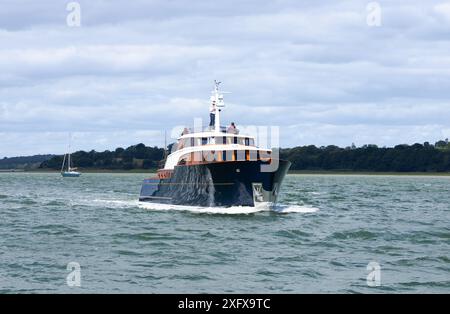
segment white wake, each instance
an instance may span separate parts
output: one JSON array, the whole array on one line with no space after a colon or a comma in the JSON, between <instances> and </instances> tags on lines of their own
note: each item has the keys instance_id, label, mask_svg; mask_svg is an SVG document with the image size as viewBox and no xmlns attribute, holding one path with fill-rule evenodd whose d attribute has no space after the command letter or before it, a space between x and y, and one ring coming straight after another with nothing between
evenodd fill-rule
<instances>
[{"instance_id":1,"label":"white wake","mask_svg":"<svg viewBox=\"0 0 450 314\"><path fill-rule=\"evenodd\" d=\"M279 213L313 213L318 211L319 209L315 207L301 205L287 204L286 205L282 204L277 204L270 209L273 211Z\"/></svg>"},{"instance_id":2,"label":"white wake","mask_svg":"<svg viewBox=\"0 0 450 314\"><path fill-rule=\"evenodd\" d=\"M270 211L278 213L312 213L317 211L318 209L313 207L296 205L286 205L278 204L274 206L273 205L265 204L264 203L254 207L244 206L218 207L206 207L194 206L174 205L154 203L144 202L139 202L139 207L149 210L167 211L170 210L183 211L187 211L197 213L222 214L250 214L267 211Z\"/></svg>"},{"instance_id":3,"label":"white wake","mask_svg":"<svg viewBox=\"0 0 450 314\"><path fill-rule=\"evenodd\" d=\"M294 213L313 213L318 211L319 209L311 206L292 204L278 204L274 205L269 203L261 203L254 207L246 206L218 207L187 206L185 205L176 205L157 203L145 202L141 202L137 200L123 200L101 199L95 199L89 202L89 206L96 205L102 205L109 208L139 208L147 210L162 211L184 211L196 213L223 214L251 214L261 212L272 212L281 214ZM87 205L87 202L82 205Z\"/></svg>"}]
</instances>

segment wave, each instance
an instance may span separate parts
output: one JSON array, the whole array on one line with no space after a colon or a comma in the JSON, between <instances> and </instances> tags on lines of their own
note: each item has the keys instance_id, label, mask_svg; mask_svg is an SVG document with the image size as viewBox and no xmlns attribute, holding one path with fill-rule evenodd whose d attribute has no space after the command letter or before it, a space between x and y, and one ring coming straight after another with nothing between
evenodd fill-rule
<instances>
[{"instance_id":1,"label":"wave","mask_svg":"<svg viewBox=\"0 0 450 314\"><path fill-rule=\"evenodd\" d=\"M143 202L139 202L139 207L149 210L168 211L166 210L187 211L197 213L220 214L252 214L260 212L264 212L287 213L310 213L315 212L319 209L312 207L293 205L281 205L283 204L272 205L265 203L260 204L254 207L244 206L218 207L206 207L194 206L176 205L153 203Z\"/></svg>"},{"instance_id":2,"label":"wave","mask_svg":"<svg viewBox=\"0 0 450 314\"><path fill-rule=\"evenodd\" d=\"M273 205L272 209L274 212L281 213L313 213L318 211L319 209L315 207L301 205L287 204L286 205L282 204L278 204L274 206Z\"/></svg>"},{"instance_id":3,"label":"wave","mask_svg":"<svg viewBox=\"0 0 450 314\"><path fill-rule=\"evenodd\" d=\"M220 214L250 214L259 212L264 210L266 210L258 207L246 207L242 206L224 207L205 207L195 206L175 205L154 203L140 202L138 206L141 208L149 210L166 211L170 210L181 211L187 211L197 213Z\"/></svg>"},{"instance_id":4,"label":"wave","mask_svg":"<svg viewBox=\"0 0 450 314\"><path fill-rule=\"evenodd\" d=\"M93 201L96 205L101 204L102 204L108 207L117 208L123 208L138 207L138 206L140 202L137 200L114 200L98 199L94 199Z\"/></svg>"},{"instance_id":5,"label":"wave","mask_svg":"<svg viewBox=\"0 0 450 314\"><path fill-rule=\"evenodd\" d=\"M269 203L261 203L254 207L244 206L220 207L205 207L199 206L177 205L157 203L143 202L136 200L127 200L95 199L88 205L103 205L110 208L126 208L135 207L148 210L163 211L184 211L196 213L219 214L252 214L260 212L272 212L281 214L290 213L313 213L318 211L318 208L308 206L292 204L278 204L274 205Z\"/></svg>"}]
</instances>

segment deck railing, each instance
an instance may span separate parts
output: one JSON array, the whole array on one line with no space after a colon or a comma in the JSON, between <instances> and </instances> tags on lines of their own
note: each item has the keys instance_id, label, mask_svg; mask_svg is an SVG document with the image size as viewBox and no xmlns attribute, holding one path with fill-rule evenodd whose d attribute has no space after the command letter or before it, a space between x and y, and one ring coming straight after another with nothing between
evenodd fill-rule
<instances>
[{"instance_id":1,"label":"deck railing","mask_svg":"<svg viewBox=\"0 0 450 314\"><path fill-rule=\"evenodd\" d=\"M214 131L215 129L215 127L205 126L201 126L203 127L190 127L186 128L188 131L188 133L182 132L182 135L196 133L201 132L205 132ZM228 133L227 130L228 128L225 126L220 126L220 132L223 133ZM239 134L239 130L238 129L236 134Z\"/></svg>"}]
</instances>

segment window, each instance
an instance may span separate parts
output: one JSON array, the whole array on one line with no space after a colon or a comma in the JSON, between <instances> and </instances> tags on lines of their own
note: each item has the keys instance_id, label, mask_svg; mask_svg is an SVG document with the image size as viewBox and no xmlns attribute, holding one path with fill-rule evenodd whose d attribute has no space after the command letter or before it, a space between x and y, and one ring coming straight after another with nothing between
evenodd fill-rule
<instances>
[{"instance_id":1,"label":"window","mask_svg":"<svg viewBox=\"0 0 450 314\"><path fill-rule=\"evenodd\" d=\"M202 146L205 145L209 144L208 143L208 138L204 137L202 139Z\"/></svg>"},{"instance_id":2,"label":"window","mask_svg":"<svg viewBox=\"0 0 450 314\"><path fill-rule=\"evenodd\" d=\"M180 143L182 147L179 149L183 148L186 148L191 146L191 140L188 138L184 138L186 139L182 139L180 142Z\"/></svg>"},{"instance_id":3,"label":"window","mask_svg":"<svg viewBox=\"0 0 450 314\"><path fill-rule=\"evenodd\" d=\"M249 138L245 138L245 146L249 146Z\"/></svg>"},{"instance_id":4,"label":"window","mask_svg":"<svg viewBox=\"0 0 450 314\"><path fill-rule=\"evenodd\" d=\"M244 150L237 150L236 152L236 156L237 155L235 160L240 161L245 161L246 159L246 151Z\"/></svg>"},{"instance_id":5,"label":"window","mask_svg":"<svg viewBox=\"0 0 450 314\"><path fill-rule=\"evenodd\" d=\"M215 161L217 162L221 162L223 160L222 151L215 151Z\"/></svg>"},{"instance_id":6,"label":"window","mask_svg":"<svg viewBox=\"0 0 450 314\"><path fill-rule=\"evenodd\" d=\"M186 147L187 147L187 139L180 139L177 145L177 150L180 150Z\"/></svg>"}]
</instances>

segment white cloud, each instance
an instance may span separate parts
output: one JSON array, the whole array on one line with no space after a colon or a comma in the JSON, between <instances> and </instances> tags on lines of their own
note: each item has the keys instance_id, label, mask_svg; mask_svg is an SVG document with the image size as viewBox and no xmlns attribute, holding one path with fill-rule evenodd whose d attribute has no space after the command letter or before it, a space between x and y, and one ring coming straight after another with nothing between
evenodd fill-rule
<instances>
[{"instance_id":1,"label":"white cloud","mask_svg":"<svg viewBox=\"0 0 450 314\"><path fill-rule=\"evenodd\" d=\"M438 4L434 6L434 8L435 12L443 16L449 20L450 22L450 3L444 2L439 4Z\"/></svg>"},{"instance_id":2,"label":"white cloud","mask_svg":"<svg viewBox=\"0 0 450 314\"><path fill-rule=\"evenodd\" d=\"M44 0L39 2L5 1L0 16L0 156L42 152L60 152L59 147L65 147L67 133L88 134L80 139L80 149L102 149L133 144L142 141L149 144L158 142L160 133L177 125L192 124L194 116L207 119L209 94L213 79L221 79L224 89L233 92L226 97L228 105L224 112L224 122L232 120L241 125L281 125L282 146L371 143L381 145L433 141L449 136L450 107L449 8L448 3L440 1L414 2L395 1L381 2L383 23L381 27L368 27L366 23L366 1L323 1L319 3L308 1L229 1L221 2L201 1L81 1L82 26L76 29L65 26L65 2Z\"/></svg>"}]
</instances>

